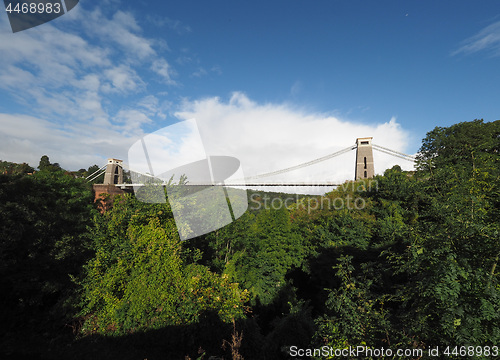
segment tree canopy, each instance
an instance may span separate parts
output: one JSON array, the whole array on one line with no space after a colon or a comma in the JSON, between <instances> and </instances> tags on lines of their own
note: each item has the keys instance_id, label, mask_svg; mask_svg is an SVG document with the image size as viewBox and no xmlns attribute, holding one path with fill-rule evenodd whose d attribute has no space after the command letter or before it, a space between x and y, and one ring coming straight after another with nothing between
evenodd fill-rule
<instances>
[{"instance_id":1,"label":"tree canopy","mask_svg":"<svg viewBox=\"0 0 500 360\"><path fill-rule=\"evenodd\" d=\"M116 196L108 210L100 213L93 202L90 184L65 172L43 157L34 176L24 165L0 175L0 285L2 292L2 322L1 351L8 355L42 355L48 358L97 359L119 358L124 359L162 358L289 359L290 347L343 349L360 345L372 349L397 348L427 351L434 347L474 346L472 358L495 358L494 347L500 343L500 285L498 275L500 243L500 122L476 120L430 131L423 140L414 172L403 172L398 165L371 179L372 187L362 181L348 182L321 197L300 197L280 208L252 208L231 224L207 234L181 242L169 203L149 204L138 201L133 195ZM288 194L248 192L248 199L259 205L266 196L284 199ZM358 206L331 206L357 200ZM489 355L477 353L478 346L489 351ZM449 358L461 358L450 350Z\"/></svg>"}]
</instances>

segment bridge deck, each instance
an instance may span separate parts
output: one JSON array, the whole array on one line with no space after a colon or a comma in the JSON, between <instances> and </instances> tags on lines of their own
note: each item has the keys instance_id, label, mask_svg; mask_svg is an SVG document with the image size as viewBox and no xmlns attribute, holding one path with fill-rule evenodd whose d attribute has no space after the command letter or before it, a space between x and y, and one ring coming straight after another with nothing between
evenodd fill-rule
<instances>
[{"instance_id":1,"label":"bridge deck","mask_svg":"<svg viewBox=\"0 0 500 360\"><path fill-rule=\"evenodd\" d=\"M321 182L315 183L307 182L285 183L275 183L271 182L267 183L227 183L188 183L184 186L230 186L241 187L264 186L324 186L339 186L342 185L337 183L331 182ZM125 188L138 187L145 186L145 184L140 183L138 184L116 184L114 185L121 188ZM157 184L160 185L166 186L166 184Z\"/></svg>"}]
</instances>

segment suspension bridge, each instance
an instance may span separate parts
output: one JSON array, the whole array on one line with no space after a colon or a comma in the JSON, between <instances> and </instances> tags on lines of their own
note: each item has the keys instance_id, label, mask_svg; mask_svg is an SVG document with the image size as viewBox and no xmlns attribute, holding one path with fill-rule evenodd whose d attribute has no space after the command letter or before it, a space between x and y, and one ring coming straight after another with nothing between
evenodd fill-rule
<instances>
[{"instance_id":1,"label":"suspension bridge","mask_svg":"<svg viewBox=\"0 0 500 360\"><path fill-rule=\"evenodd\" d=\"M188 181L183 185L202 186L220 186L253 187L273 186L277 187L322 186L340 186L338 182L323 181L317 182L284 182L282 181L276 182L265 180L271 177L284 174L311 166L340 156L355 150L356 154L355 173L354 180L372 178L375 174L374 167L373 150L393 156L411 162L415 162L415 156L406 154L372 143L372 137L357 138L355 145L343 149L316 159L282 169L238 179L214 179L213 174L205 178L201 181ZM103 166L95 172L87 177L87 181L92 181L104 174L104 183L93 187L100 186L102 191L104 185L107 190L102 192L110 192L110 185L125 190L139 187L149 183L153 183L157 185L167 185L167 181L161 179L165 179L165 176L160 177L154 175L150 165L150 173L141 172L128 167L121 160L113 159L108 159L108 163ZM133 181L138 179L141 181L130 184L124 182L123 169L130 171Z\"/></svg>"}]
</instances>

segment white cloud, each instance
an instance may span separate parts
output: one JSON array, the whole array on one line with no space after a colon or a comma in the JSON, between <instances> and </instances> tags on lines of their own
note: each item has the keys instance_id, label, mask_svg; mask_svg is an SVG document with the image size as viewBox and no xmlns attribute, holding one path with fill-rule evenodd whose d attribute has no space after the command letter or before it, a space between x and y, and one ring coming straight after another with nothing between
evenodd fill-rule
<instances>
[{"instance_id":1,"label":"white cloud","mask_svg":"<svg viewBox=\"0 0 500 360\"><path fill-rule=\"evenodd\" d=\"M117 114L114 119L116 123L121 124L120 128L124 133L133 135L134 134L139 134L143 131L141 129L144 124L149 124L153 122L144 112L134 109L122 109Z\"/></svg>"},{"instance_id":2,"label":"white cloud","mask_svg":"<svg viewBox=\"0 0 500 360\"><path fill-rule=\"evenodd\" d=\"M159 112L159 102L158 98L152 95L148 95L142 99L138 102L138 106L139 106L148 112L149 115L155 114Z\"/></svg>"},{"instance_id":3,"label":"white cloud","mask_svg":"<svg viewBox=\"0 0 500 360\"><path fill-rule=\"evenodd\" d=\"M73 21L72 25L78 24L78 30L74 32L58 29L53 23L45 24L34 31L28 31L12 34L4 19L0 24L0 52L3 66L0 70L0 86L11 93L24 92L29 88L35 94L34 87L50 91L70 86L81 86L81 78L94 73L101 79L103 92L119 92L123 94L144 90L147 83L139 72L149 67L160 77L152 78L153 81L174 84L172 77L175 73L166 59L159 55L153 46L157 43L160 48L161 42L142 36L140 27L132 14L118 11L110 17L105 16L100 8L90 11L80 6L68 14ZM15 66L23 71L32 73L37 81L27 84L11 82L12 72L9 66ZM42 97L36 100L45 100Z\"/></svg>"},{"instance_id":4,"label":"white cloud","mask_svg":"<svg viewBox=\"0 0 500 360\"><path fill-rule=\"evenodd\" d=\"M140 101L130 101L129 95L145 92L149 81L173 84L171 76L175 73L167 61L156 48L165 48L163 42L143 36L141 28L133 15L119 10L110 16L100 9L89 11L82 4L59 20L13 35L5 17L0 17L0 58L2 62L0 69L0 88L17 102L5 109L12 109L11 113L0 114L0 158L11 161L28 162L35 167L41 155L47 154L65 168L87 167L94 163L101 163L103 158L124 156L129 145L143 134L142 127L158 119L165 119L165 104L160 102L151 94L143 94ZM151 77L151 68L156 72L157 77Z\"/></svg>"},{"instance_id":5,"label":"white cloud","mask_svg":"<svg viewBox=\"0 0 500 360\"><path fill-rule=\"evenodd\" d=\"M73 170L81 168L87 168L93 164L103 165L108 157L123 155L131 144L135 141L137 137L125 137L121 131L117 131L111 128L99 128L100 136L96 136L96 129L86 126L66 128L62 126L57 126L52 122L38 117L16 114L6 114L0 113L0 121L2 125L0 129L0 159L16 162L27 162L36 168L41 156L45 154L49 155L51 161L60 163L63 167Z\"/></svg>"},{"instance_id":6,"label":"white cloud","mask_svg":"<svg viewBox=\"0 0 500 360\"><path fill-rule=\"evenodd\" d=\"M373 143L404 153L407 149L409 136L393 118L386 122L370 125L357 123L324 114L301 111L282 104L257 104L243 94L237 92L232 95L228 102L222 102L217 98L208 98L184 103L182 110L175 114L180 119L196 118L207 153L211 155L225 155L237 157L241 162L245 176L253 176L297 165L324 156L353 145L357 137L373 136ZM313 166L264 179L271 182L312 182L331 181L342 182L354 177L355 151L351 152ZM376 173L382 173L386 169L398 164L408 170L414 168L410 162L381 153L374 152ZM324 189L316 189L313 191L321 193ZM291 191L290 187L280 191ZM311 189L301 189L302 192Z\"/></svg>"},{"instance_id":7,"label":"white cloud","mask_svg":"<svg viewBox=\"0 0 500 360\"><path fill-rule=\"evenodd\" d=\"M452 51L452 55L456 55L461 53L468 54L475 53L481 51L489 51L495 56L500 56L500 20L483 29L475 35L463 41L462 46L453 52Z\"/></svg>"},{"instance_id":8,"label":"white cloud","mask_svg":"<svg viewBox=\"0 0 500 360\"><path fill-rule=\"evenodd\" d=\"M201 77L207 75L208 73L204 68L200 67L194 72L193 72L191 76L194 77Z\"/></svg>"},{"instance_id":9,"label":"white cloud","mask_svg":"<svg viewBox=\"0 0 500 360\"><path fill-rule=\"evenodd\" d=\"M163 120L166 119L167 116L165 112L171 107L170 103L166 102L161 102L157 97L152 95L148 95L137 102L137 106L142 111L149 116L155 116Z\"/></svg>"},{"instance_id":10,"label":"white cloud","mask_svg":"<svg viewBox=\"0 0 500 360\"><path fill-rule=\"evenodd\" d=\"M117 11L110 20L104 15L99 7L91 11L81 10L79 14L80 19L87 33L91 34L95 37L118 45L121 49L121 51L131 58L144 59L150 57L155 56L156 52L153 48L153 40L149 39L137 34L141 30L132 14L121 11Z\"/></svg>"},{"instance_id":11,"label":"white cloud","mask_svg":"<svg viewBox=\"0 0 500 360\"><path fill-rule=\"evenodd\" d=\"M141 141L137 141L130 149L128 153L128 164L133 171L166 176L166 180L172 176L163 174L174 169L206 158L206 154L195 121L191 119L187 121L183 121L161 129L144 137ZM182 174L175 174L177 180ZM209 181L205 176L202 180ZM147 149L147 159L144 147Z\"/></svg>"},{"instance_id":12,"label":"white cloud","mask_svg":"<svg viewBox=\"0 0 500 360\"><path fill-rule=\"evenodd\" d=\"M175 73L171 68L167 61L161 58L154 60L151 66L151 70L161 77L162 81L166 83L172 85L176 83L173 79L172 81L172 75L175 75Z\"/></svg>"},{"instance_id":13,"label":"white cloud","mask_svg":"<svg viewBox=\"0 0 500 360\"><path fill-rule=\"evenodd\" d=\"M145 89L146 84L138 75L136 71L129 66L122 64L121 65L111 68L105 70L104 73L105 78L109 80L111 84L106 84L102 91L111 92L117 91L122 93L135 92Z\"/></svg>"}]
</instances>

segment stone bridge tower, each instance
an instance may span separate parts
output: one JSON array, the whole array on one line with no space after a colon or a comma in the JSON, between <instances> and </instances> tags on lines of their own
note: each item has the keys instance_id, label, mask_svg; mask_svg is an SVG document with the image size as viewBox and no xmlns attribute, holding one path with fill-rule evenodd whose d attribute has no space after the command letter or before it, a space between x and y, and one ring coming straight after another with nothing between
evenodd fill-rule
<instances>
[{"instance_id":1,"label":"stone bridge tower","mask_svg":"<svg viewBox=\"0 0 500 360\"><path fill-rule=\"evenodd\" d=\"M108 159L105 175L103 183L104 185L108 185L123 184L123 170L122 165L123 161L122 160L114 159Z\"/></svg>"},{"instance_id":2,"label":"stone bridge tower","mask_svg":"<svg viewBox=\"0 0 500 360\"><path fill-rule=\"evenodd\" d=\"M356 152L355 180L362 179L372 178L374 175L374 165L372 145L372 137L367 137L363 138L357 138L356 143L357 147Z\"/></svg>"},{"instance_id":3,"label":"stone bridge tower","mask_svg":"<svg viewBox=\"0 0 500 360\"><path fill-rule=\"evenodd\" d=\"M93 189L95 198L94 202L98 202L98 207L101 213L106 211L112 207L113 199L115 195L120 195L131 191L117 186L117 184L123 184L123 175L122 160L114 159L108 159L108 161L105 173L103 184L94 184Z\"/></svg>"}]
</instances>

